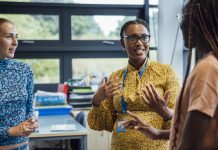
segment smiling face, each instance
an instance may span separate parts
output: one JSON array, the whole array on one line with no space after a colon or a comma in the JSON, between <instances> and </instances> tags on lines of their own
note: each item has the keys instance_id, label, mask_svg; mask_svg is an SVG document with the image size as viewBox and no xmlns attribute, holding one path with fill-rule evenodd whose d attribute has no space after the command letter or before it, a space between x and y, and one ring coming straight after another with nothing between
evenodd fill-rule
<instances>
[{"instance_id":1,"label":"smiling face","mask_svg":"<svg viewBox=\"0 0 218 150\"><path fill-rule=\"evenodd\" d=\"M13 58L14 56L14 54L18 45L18 43L17 39L18 35L16 29L14 25L8 22L5 22L0 25L0 59L9 58Z\"/></svg>"},{"instance_id":2,"label":"smiling face","mask_svg":"<svg viewBox=\"0 0 218 150\"><path fill-rule=\"evenodd\" d=\"M129 59L129 62L133 65L141 64L145 59L149 50L149 43L143 43L140 39L136 42L135 43L131 43L128 39L129 38L122 38L121 41L121 43L123 47L126 51L128 55ZM149 35L149 33L145 26L141 24L130 24L126 29L123 34L125 36L135 35L139 37L143 36L144 35Z\"/></svg>"}]
</instances>

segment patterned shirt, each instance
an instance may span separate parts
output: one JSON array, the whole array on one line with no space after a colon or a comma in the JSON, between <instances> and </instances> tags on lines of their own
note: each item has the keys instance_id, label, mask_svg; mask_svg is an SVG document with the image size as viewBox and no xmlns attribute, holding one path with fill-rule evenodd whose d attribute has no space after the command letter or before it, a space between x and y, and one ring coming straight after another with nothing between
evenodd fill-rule
<instances>
[{"instance_id":1,"label":"patterned shirt","mask_svg":"<svg viewBox=\"0 0 218 150\"><path fill-rule=\"evenodd\" d=\"M0 60L0 146L5 146L12 145L28 141L28 137L17 137L9 136L8 133L8 129L11 127L16 126L22 122L30 118L33 114L33 78L33 73L29 66L26 64L10 59L3 59L5 60Z\"/></svg>"},{"instance_id":2,"label":"patterned shirt","mask_svg":"<svg viewBox=\"0 0 218 150\"><path fill-rule=\"evenodd\" d=\"M143 94L142 90L147 83L152 83L156 89L159 94L163 97L166 91L170 90L170 94L168 106L173 110L174 106L175 100L179 90L179 81L174 71L170 65L161 64L158 62L149 60L146 68L141 78L139 77L138 72L131 64L128 64L128 73L126 77L125 83L124 94L123 92L124 98L127 104L127 110L131 111L142 119L147 123L159 129L170 129L171 121L167 122L163 121L162 117L161 117L148 106L141 98ZM122 89L118 94L113 97L113 104L106 99L102 101L100 107L94 107L89 113L88 118L88 122L91 129L98 130L102 130L113 131L111 146L111 150L131 150L135 149L140 150L162 150L167 149L168 145L168 140L152 140L147 137L137 130L133 130L129 129L124 132L116 132L118 121L124 118L128 120L130 117L122 114L121 99L122 93ZM113 79L117 77L120 82L124 81L123 80L125 68L114 72L109 79Z\"/></svg>"}]
</instances>

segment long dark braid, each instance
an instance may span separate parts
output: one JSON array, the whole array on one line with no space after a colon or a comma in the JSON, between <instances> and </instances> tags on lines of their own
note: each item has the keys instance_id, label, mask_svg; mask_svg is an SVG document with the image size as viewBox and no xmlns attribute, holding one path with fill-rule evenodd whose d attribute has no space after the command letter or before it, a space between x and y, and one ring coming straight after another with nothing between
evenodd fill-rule
<instances>
[{"instance_id":1,"label":"long dark braid","mask_svg":"<svg viewBox=\"0 0 218 150\"><path fill-rule=\"evenodd\" d=\"M197 23L195 28L198 28L199 26L200 34L201 32L204 38L205 36L205 40L209 45L211 49L211 50L216 58L218 59L218 37L217 33L218 33L217 27L218 23L217 17L217 13L216 11L218 6L213 6L214 1L216 5L217 1L218 0L207 0L209 1L205 1L205 5L201 4L203 3L198 3L196 7L197 7L194 12L195 14L198 25L197 27Z\"/></svg>"},{"instance_id":2,"label":"long dark braid","mask_svg":"<svg viewBox=\"0 0 218 150\"><path fill-rule=\"evenodd\" d=\"M184 91L187 79L190 71L190 67L192 55L192 50L191 46L192 42L192 22L191 24L192 20L192 13L191 9L193 6L194 2L194 0L193 1L193 2L191 2L189 10L189 28L188 32L189 30L188 40L189 48L188 61L186 69L185 77L183 83L179 97L178 103L178 107L177 110L178 116L175 121L175 134L177 134L179 130L178 129L181 111L181 106L182 98ZM176 135L172 146L173 148L176 147L177 136Z\"/></svg>"},{"instance_id":3,"label":"long dark braid","mask_svg":"<svg viewBox=\"0 0 218 150\"><path fill-rule=\"evenodd\" d=\"M175 121L175 134L179 133L178 132L178 128L179 122L181 115L181 110L182 110L181 106L182 98L186 84L187 79L190 71L190 67L192 55L192 32L193 28L203 36L205 41L208 43L215 57L218 59L218 27L217 29L218 23L218 0L190 0L189 17L189 32L188 41L189 55L188 59L187 68L183 84L180 95L179 94L178 109L178 116ZM176 142L177 138L176 135L173 143L174 143L173 147L176 147Z\"/></svg>"}]
</instances>

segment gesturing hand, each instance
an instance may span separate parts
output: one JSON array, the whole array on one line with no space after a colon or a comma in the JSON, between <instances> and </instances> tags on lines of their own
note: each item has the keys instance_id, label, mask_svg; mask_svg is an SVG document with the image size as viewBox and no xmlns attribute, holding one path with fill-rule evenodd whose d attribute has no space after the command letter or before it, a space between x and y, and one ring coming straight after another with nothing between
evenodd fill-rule
<instances>
[{"instance_id":1,"label":"gesturing hand","mask_svg":"<svg viewBox=\"0 0 218 150\"><path fill-rule=\"evenodd\" d=\"M108 82L106 83L105 88L105 96L110 98L114 98L112 97L117 94L122 87L122 83L118 81L118 80L117 76L116 78L112 79Z\"/></svg>"},{"instance_id":2,"label":"gesturing hand","mask_svg":"<svg viewBox=\"0 0 218 150\"><path fill-rule=\"evenodd\" d=\"M169 96L170 92L168 91L164 94L164 98L161 97L157 92L153 85L154 84L146 84L146 89L143 89L144 96L142 96L142 98L147 105L153 110L159 114L164 120L168 120L172 118L173 114L172 110L170 110L167 106L169 100Z\"/></svg>"},{"instance_id":3,"label":"gesturing hand","mask_svg":"<svg viewBox=\"0 0 218 150\"><path fill-rule=\"evenodd\" d=\"M137 116L129 111L127 111L127 114L133 118L132 120L127 121L123 123L124 128L131 129L135 129L143 133L143 134L151 139L153 139L153 140L158 138L159 130L150 125L146 123Z\"/></svg>"},{"instance_id":4,"label":"gesturing hand","mask_svg":"<svg viewBox=\"0 0 218 150\"><path fill-rule=\"evenodd\" d=\"M113 96L117 94L122 87L122 83L118 81L118 80L117 76L116 78L112 79L106 83L105 80L106 79L103 79L100 86L93 97L92 101L93 105L98 106L99 106L101 101L106 98L110 98L108 99L112 100Z\"/></svg>"}]
</instances>

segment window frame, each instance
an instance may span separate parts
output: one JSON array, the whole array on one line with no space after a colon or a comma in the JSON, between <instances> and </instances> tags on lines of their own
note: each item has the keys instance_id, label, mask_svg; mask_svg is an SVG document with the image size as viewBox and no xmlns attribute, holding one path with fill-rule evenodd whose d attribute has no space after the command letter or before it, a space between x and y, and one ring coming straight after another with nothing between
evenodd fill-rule
<instances>
[{"instance_id":1,"label":"window frame","mask_svg":"<svg viewBox=\"0 0 218 150\"><path fill-rule=\"evenodd\" d=\"M149 0L145 0L144 5L135 5L95 4L82 4L42 3L15 2L0 2L0 14L30 14L53 15L59 15L59 40L30 40L34 42L27 43L29 40L19 40L19 44L14 58L23 59L51 58L56 58L60 59L60 82L63 83L68 79L72 77L72 67L71 61L75 58L125 58L128 56L124 53L119 40L107 40L115 43L111 45L109 44L103 44L103 40L71 40L71 15L114 15L135 16L139 18L143 19L149 23L149 8L158 7L158 5L149 5ZM57 91L57 84L35 84L35 91L39 89L49 91ZM157 47L150 47L150 50L157 50Z\"/></svg>"}]
</instances>

